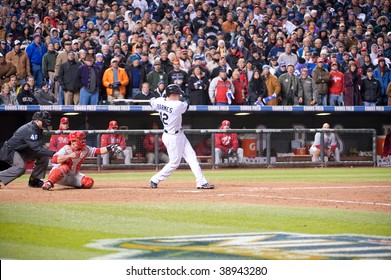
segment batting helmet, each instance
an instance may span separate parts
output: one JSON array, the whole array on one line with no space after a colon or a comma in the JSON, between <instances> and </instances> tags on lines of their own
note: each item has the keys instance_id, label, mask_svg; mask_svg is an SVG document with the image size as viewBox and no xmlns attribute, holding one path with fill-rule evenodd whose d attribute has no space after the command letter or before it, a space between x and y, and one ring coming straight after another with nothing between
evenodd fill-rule
<instances>
[{"instance_id":1,"label":"batting helmet","mask_svg":"<svg viewBox=\"0 0 391 280\"><path fill-rule=\"evenodd\" d=\"M49 112L45 111L38 111L40 112L35 112L33 115L32 120L40 120L42 122L42 126L47 129L51 124L51 116Z\"/></svg>"},{"instance_id":2,"label":"batting helmet","mask_svg":"<svg viewBox=\"0 0 391 280\"><path fill-rule=\"evenodd\" d=\"M176 84L172 84L168 86L167 85L166 91L166 95L167 97L171 95L171 94L175 94L179 95L183 94L183 92L180 87Z\"/></svg>"},{"instance_id":3,"label":"batting helmet","mask_svg":"<svg viewBox=\"0 0 391 280\"><path fill-rule=\"evenodd\" d=\"M117 121L113 120L109 122L109 126L108 129L118 129L118 125Z\"/></svg>"},{"instance_id":4,"label":"batting helmet","mask_svg":"<svg viewBox=\"0 0 391 280\"><path fill-rule=\"evenodd\" d=\"M71 132L68 136L68 144L71 144L71 142L76 141L77 141L77 146L79 149L83 149L86 145L86 141L85 138L86 136L84 132L80 131L73 131L75 132Z\"/></svg>"}]
</instances>

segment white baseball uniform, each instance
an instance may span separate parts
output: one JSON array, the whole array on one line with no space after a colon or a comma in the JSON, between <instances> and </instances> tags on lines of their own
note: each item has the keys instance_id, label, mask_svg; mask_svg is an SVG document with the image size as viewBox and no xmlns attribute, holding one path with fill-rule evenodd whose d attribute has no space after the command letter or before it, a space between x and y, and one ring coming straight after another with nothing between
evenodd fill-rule
<instances>
[{"instance_id":1,"label":"white baseball uniform","mask_svg":"<svg viewBox=\"0 0 391 280\"><path fill-rule=\"evenodd\" d=\"M336 161L340 161L340 153L337 144L336 138L334 133L324 133L324 147L325 149L329 149L333 147L335 147L335 149L333 153ZM309 151L312 155L320 150L321 134L322 133L318 132L315 135L314 141ZM312 161L315 161L315 157L313 156Z\"/></svg>"},{"instance_id":2,"label":"white baseball uniform","mask_svg":"<svg viewBox=\"0 0 391 280\"><path fill-rule=\"evenodd\" d=\"M169 162L164 166L162 170L152 177L151 180L157 184L161 181L169 177L173 171L177 169L183 157L190 166L191 169L196 178L197 187L198 187L207 183L206 179L203 174L196 156L195 152L187 138L183 132L182 127L182 114L187 111L188 105L186 102L167 100L163 96L155 99L151 99L150 103L153 109L160 113L160 118L164 127L164 132L162 138L163 143L166 147L169 158Z\"/></svg>"}]
</instances>

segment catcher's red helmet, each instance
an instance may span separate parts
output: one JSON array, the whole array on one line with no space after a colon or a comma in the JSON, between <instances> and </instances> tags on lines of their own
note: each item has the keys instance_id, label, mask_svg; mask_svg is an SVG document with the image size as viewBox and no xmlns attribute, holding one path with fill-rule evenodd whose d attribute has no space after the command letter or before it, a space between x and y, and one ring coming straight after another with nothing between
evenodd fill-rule
<instances>
[{"instance_id":1,"label":"catcher's red helmet","mask_svg":"<svg viewBox=\"0 0 391 280\"><path fill-rule=\"evenodd\" d=\"M230 121L229 120L225 120L224 121L223 120L221 124L222 128L223 126L227 126L230 127Z\"/></svg>"},{"instance_id":2,"label":"catcher's red helmet","mask_svg":"<svg viewBox=\"0 0 391 280\"><path fill-rule=\"evenodd\" d=\"M76 132L71 132L68 136L68 144L71 144L71 142L76 141L77 141L77 146L79 149L83 149L86 145L86 141L85 138L86 136L84 132L80 131L74 131Z\"/></svg>"},{"instance_id":3,"label":"catcher's red helmet","mask_svg":"<svg viewBox=\"0 0 391 280\"><path fill-rule=\"evenodd\" d=\"M118 129L118 126L117 121L113 120L109 122L109 126L108 129Z\"/></svg>"}]
</instances>

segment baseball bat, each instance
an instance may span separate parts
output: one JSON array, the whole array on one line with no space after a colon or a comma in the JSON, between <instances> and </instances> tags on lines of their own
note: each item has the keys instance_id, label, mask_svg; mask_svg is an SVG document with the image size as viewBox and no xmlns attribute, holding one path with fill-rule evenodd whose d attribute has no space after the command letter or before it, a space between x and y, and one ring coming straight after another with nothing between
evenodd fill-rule
<instances>
[{"instance_id":1,"label":"baseball bat","mask_svg":"<svg viewBox=\"0 0 391 280\"><path fill-rule=\"evenodd\" d=\"M145 100L129 99L114 99L116 100L112 100L111 103L115 105L118 103L118 104L122 104L126 103L124 104L135 103L148 103L151 101L149 100Z\"/></svg>"}]
</instances>

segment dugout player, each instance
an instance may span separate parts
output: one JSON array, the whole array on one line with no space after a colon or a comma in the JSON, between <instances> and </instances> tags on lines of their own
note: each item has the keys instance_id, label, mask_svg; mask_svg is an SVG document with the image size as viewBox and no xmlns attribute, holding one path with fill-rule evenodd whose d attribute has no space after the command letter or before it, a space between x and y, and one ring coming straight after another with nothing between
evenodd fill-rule
<instances>
[{"instance_id":1,"label":"dugout player","mask_svg":"<svg viewBox=\"0 0 391 280\"><path fill-rule=\"evenodd\" d=\"M224 132L222 133L215 133L215 164L217 165L221 163L222 159L226 158L233 157L237 158L239 164L243 161L243 149L239 148L239 144L237 134L235 133ZM230 130L230 120L224 120L221 124L220 129L225 130Z\"/></svg>"},{"instance_id":2,"label":"dugout player","mask_svg":"<svg viewBox=\"0 0 391 280\"><path fill-rule=\"evenodd\" d=\"M328 158L332 157L330 156L334 156L335 161L339 162L340 160L340 152L337 146L337 143L336 138L334 133L327 131L329 132L324 132L324 156ZM315 135L314 141L309 151L312 156L312 162L318 162L319 160L320 153L321 133L317 132ZM322 130L328 130L330 129L330 125L328 123L324 123L322 127Z\"/></svg>"},{"instance_id":3,"label":"dugout player","mask_svg":"<svg viewBox=\"0 0 391 280\"><path fill-rule=\"evenodd\" d=\"M5 170L0 172L0 187L5 186L12 181L25 173L26 169L26 162L33 160L35 161L34 167L29 179L28 186L31 187L38 188L42 187L43 183L42 179L45 177L46 170L48 166L49 159L55 152L45 149L42 138L43 128L47 129L51 122L51 118L50 113L46 111L41 112L36 112L33 114L32 121L20 127L9 140L5 142L0 152L0 160L7 163L12 166Z\"/></svg>"},{"instance_id":4,"label":"dugout player","mask_svg":"<svg viewBox=\"0 0 391 280\"><path fill-rule=\"evenodd\" d=\"M120 134L118 133L116 134L103 134L101 137L101 144L100 146L102 147L110 145L115 144L119 145L122 149L122 153L108 154L106 154L102 155L102 161L103 165L109 165L110 159L114 157L119 159L123 159L124 157L124 161L126 165L131 165L132 149L131 147L127 148L125 139L124 134ZM118 125L117 121L113 120L109 122L108 130L118 130Z\"/></svg>"},{"instance_id":5,"label":"dugout player","mask_svg":"<svg viewBox=\"0 0 391 280\"><path fill-rule=\"evenodd\" d=\"M49 174L48 178L45 182L42 187L43 190L51 190L56 183L62 185L82 189L89 189L93 187L94 181L93 179L79 172L81 165L86 157L91 157L111 152L115 153L122 152L122 148L117 145L109 145L105 147L98 148L92 147L86 145L86 136L84 132L80 131L73 131L68 136L68 144L55 153L52 159L53 167Z\"/></svg>"},{"instance_id":6,"label":"dugout player","mask_svg":"<svg viewBox=\"0 0 391 280\"><path fill-rule=\"evenodd\" d=\"M69 119L66 117L62 117L60 120L59 129L59 133L61 134L56 134L51 136L49 146L49 150L56 152L62 148L64 146L68 144L68 135L64 133L61 133L65 130L69 130Z\"/></svg>"},{"instance_id":7,"label":"dugout player","mask_svg":"<svg viewBox=\"0 0 391 280\"><path fill-rule=\"evenodd\" d=\"M197 159L195 152L187 138L183 132L182 125L182 116L187 110L189 106L187 102L181 100L182 91L179 86L175 84L171 84L166 89L166 97L153 98L149 101L153 109L160 113L160 117L164 127L164 132L162 138L164 145L166 146L169 158L169 162L164 166L162 170L152 177L149 182L151 188L157 188L160 181L167 179L173 171L177 169L183 157L189 165L196 178L196 187L199 189L212 189L216 186L209 184L203 174Z\"/></svg>"}]
</instances>

